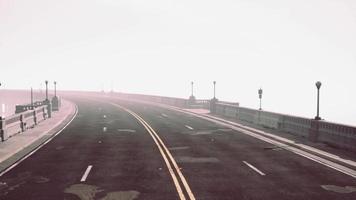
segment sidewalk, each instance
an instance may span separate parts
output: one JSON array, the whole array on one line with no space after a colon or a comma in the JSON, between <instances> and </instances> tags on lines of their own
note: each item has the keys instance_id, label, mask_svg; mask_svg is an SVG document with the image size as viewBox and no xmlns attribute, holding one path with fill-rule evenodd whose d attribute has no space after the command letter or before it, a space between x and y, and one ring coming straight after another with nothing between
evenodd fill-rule
<instances>
[{"instance_id":1,"label":"sidewalk","mask_svg":"<svg viewBox=\"0 0 356 200\"><path fill-rule=\"evenodd\" d=\"M183 110L204 116L225 120L229 122L233 122L250 128L265 132L265 133L274 135L282 139L278 140L283 142L283 138L284 138L292 143L291 145L295 146L304 150L311 150L315 153L317 153L320 155L326 155L329 159L330 157L335 158L334 160L342 159L352 167L355 168L356 159L356 153L354 152L343 149L330 146L324 143L318 142L311 142L306 138L279 130L265 127L251 123L243 121L237 119L219 115L215 115L211 114L209 110L201 109L183 109ZM270 147L266 147L266 150L279 150L280 147L276 146L270 145Z\"/></svg>"},{"instance_id":2,"label":"sidewalk","mask_svg":"<svg viewBox=\"0 0 356 200\"><path fill-rule=\"evenodd\" d=\"M57 132L58 132L66 126L73 119L77 112L76 105L66 100L62 100L62 106L59 111L52 113L52 118L43 121L33 128L29 129L22 133L13 136L4 142L0 142L0 176L2 176L5 170L18 161L37 148L48 140L55 136Z\"/></svg>"}]
</instances>

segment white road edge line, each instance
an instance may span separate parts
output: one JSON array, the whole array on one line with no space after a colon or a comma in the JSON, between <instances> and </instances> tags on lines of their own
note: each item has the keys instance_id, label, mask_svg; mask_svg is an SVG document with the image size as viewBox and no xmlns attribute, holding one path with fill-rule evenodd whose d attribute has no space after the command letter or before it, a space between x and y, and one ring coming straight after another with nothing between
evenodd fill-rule
<instances>
[{"instance_id":1,"label":"white road edge line","mask_svg":"<svg viewBox=\"0 0 356 200\"><path fill-rule=\"evenodd\" d=\"M190 126L186 125L185 126L185 127L191 130L193 130L195 129Z\"/></svg>"},{"instance_id":2,"label":"white road edge line","mask_svg":"<svg viewBox=\"0 0 356 200\"><path fill-rule=\"evenodd\" d=\"M90 164L87 168L80 181L83 182L85 182L93 166L91 165Z\"/></svg>"},{"instance_id":3,"label":"white road edge line","mask_svg":"<svg viewBox=\"0 0 356 200\"><path fill-rule=\"evenodd\" d=\"M258 173L262 176L263 176L267 175L261 171L249 163L245 161L242 162L252 169Z\"/></svg>"},{"instance_id":4,"label":"white road edge line","mask_svg":"<svg viewBox=\"0 0 356 200\"><path fill-rule=\"evenodd\" d=\"M32 155L45 145L48 143L64 130L76 117L78 113L78 107L79 106L75 105L76 110L75 113L70 121L61 129L56 133L49 138L49 139L33 150L28 154L24 156L24 157L17 161L12 165L0 173L0 177L2 176L11 170L22 162L26 159Z\"/></svg>"}]
</instances>

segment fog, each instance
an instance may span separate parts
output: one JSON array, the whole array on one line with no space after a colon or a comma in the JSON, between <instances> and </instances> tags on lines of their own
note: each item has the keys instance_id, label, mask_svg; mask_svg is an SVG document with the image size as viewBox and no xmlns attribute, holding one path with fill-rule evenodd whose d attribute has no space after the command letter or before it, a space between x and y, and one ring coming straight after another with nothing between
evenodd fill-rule
<instances>
[{"instance_id":1,"label":"fog","mask_svg":"<svg viewBox=\"0 0 356 200\"><path fill-rule=\"evenodd\" d=\"M58 82L58 88L62 90L113 90L123 92L151 94L188 98L190 94L190 82L194 81L195 96L200 99L212 98L213 92L213 80L217 82L216 86L217 98L222 100L239 102L241 106L258 108L259 104L257 91L261 86L263 90L262 108L266 110L313 118L316 113L316 81L322 81L320 117L330 121L356 125L356 78L356 0L301 0L297 1L285 0L223 0L219 1L201 0L181 0L177 1L161 0L59 0L0 0L0 80L3 84L0 89L26 89L32 87L39 89L42 82L46 79Z\"/></svg>"}]
</instances>

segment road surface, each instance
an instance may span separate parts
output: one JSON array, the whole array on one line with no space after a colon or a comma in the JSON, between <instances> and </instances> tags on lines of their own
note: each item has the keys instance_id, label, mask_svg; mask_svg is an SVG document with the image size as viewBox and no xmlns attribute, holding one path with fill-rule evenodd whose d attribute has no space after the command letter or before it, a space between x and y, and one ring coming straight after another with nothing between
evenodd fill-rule
<instances>
[{"instance_id":1,"label":"road surface","mask_svg":"<svg viewBox=\"0 0 356 200\"><path fill-rule=\"evenodd\" d=\"M115 99L90 99L77 97L72 99L78 106L78 115L66 129L49 143L0 178L0 199L15 200L21 199L34 200L48 199L83 200L99 199L103 200L142 199L164 200L183 199L203 199L208 200L227 199L305 199L356 199L356 179L313 161L239 132L193 116L157 107Z\"/></svg>"}]
</instances>

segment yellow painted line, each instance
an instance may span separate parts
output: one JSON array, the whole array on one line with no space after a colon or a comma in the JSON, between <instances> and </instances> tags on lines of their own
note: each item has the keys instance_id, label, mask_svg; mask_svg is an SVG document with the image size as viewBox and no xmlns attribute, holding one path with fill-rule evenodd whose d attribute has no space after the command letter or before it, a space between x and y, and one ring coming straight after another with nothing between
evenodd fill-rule
<instances>
[{"instance_id":1,"label":"yellow painted line","mask_svg":"<svg viewBox=\"0 0 356 200\"><path fill-rule=\"evenodd\" d=\"M170 174L172 178L176 188L179 196L181 200L185 200L186 198L181 187L179 183L178 178L175 174L171 164L170 165L169 159L173 164L174 168L179 176L180 179L188 195L190 200L195 200L195 198L185 178L181 172L178 166L173 157L170 153L168 149L158 135L149 124L138 115L132 111L119 105L111 103L111 104L124 110L130 114L138 120L145 128L149 133L153 139L159 150L166 164ZM166 155L167 153L168 157Z\"/></svg>"}]
</instances>

